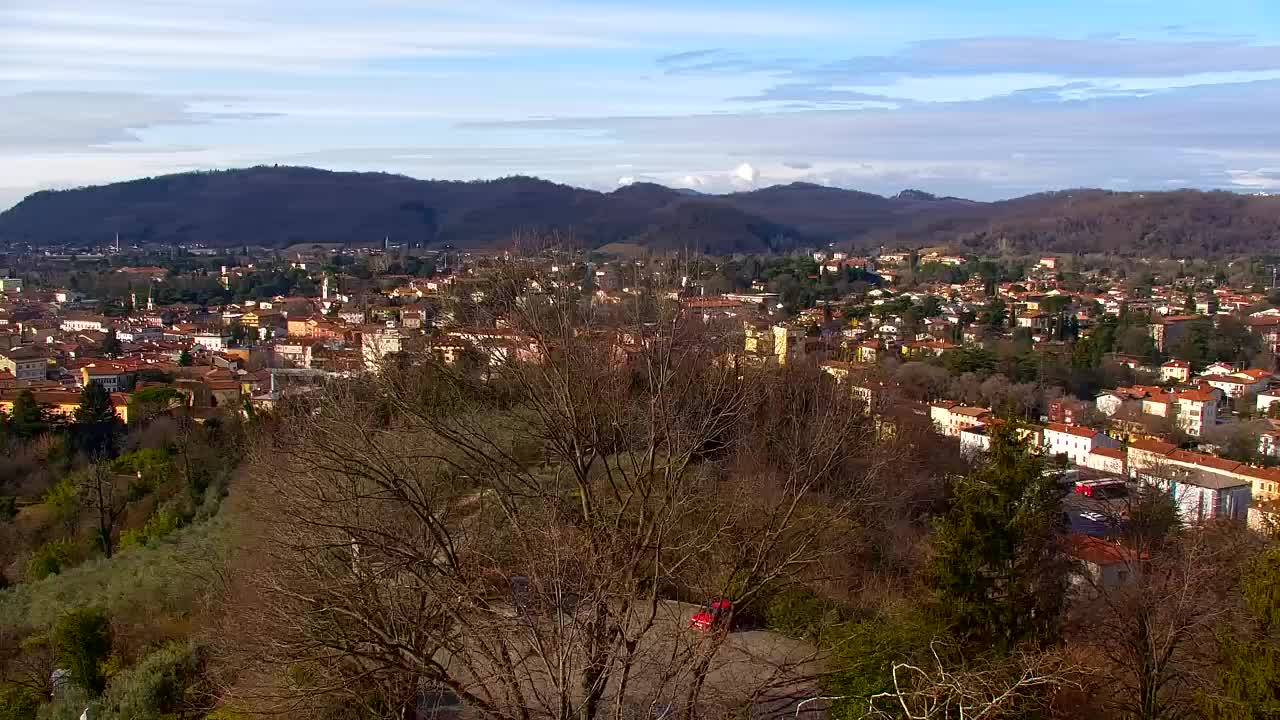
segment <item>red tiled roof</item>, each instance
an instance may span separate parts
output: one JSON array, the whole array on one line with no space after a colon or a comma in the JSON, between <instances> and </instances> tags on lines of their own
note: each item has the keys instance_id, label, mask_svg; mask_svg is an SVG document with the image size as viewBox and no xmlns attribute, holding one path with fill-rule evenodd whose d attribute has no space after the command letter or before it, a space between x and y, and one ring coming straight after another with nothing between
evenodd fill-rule
<instances>
[{"instance_id":1,"label":"red tiled roof","mask_svg":"<svg viewBox=\"0 0 1280 720\"><path fill-rule=\"evenodd\" d=\"M1116 459L1125 460L1126 458L1126 454L1123 450L1116 448L1096 448L1091 451L1091 454L1095 454Z\"/></svg>"},{"instance_id":2,"label":"red tiled roof","mask_svg":"<svg viewBox=\"0 0 1280 720\"><path fill-rule=\"evenodd\" d=\"M1168 455L1177 449L1175 445L1165 442L1154 440L1144 439L1133 440L1129 445L1130 449L1148 452L1161 455Z\"/></svg>"},{"instance_id":3,"label":"red tiled roof","mask_svg":"<svg viewBox=\"0 0 1280 720\"><path fill-rule=\"evenodd\" d=\"M1171 460L1182 462L1225 472L1233 472L1240 467L1241 463L1201 453L1184 450L1176 450L1168 455Z\"/></svg>"},{"instance_id":4,"label":"red tiled roof","mask_svg":"<svg viewBox=\"0 0 1280 720\"><path fill-rule=\"evenodd\" d=\"M1137 558L1137 554L1133 551L1101 539L1082 534L1074 533L1070 538L1072 556L1080 560L1096 565L1111 565L1128 562Z\"/></svg>"},{"instance_id":5,"label":"red tiled roof","mask_svg":"<svg viewBox=\"0 0 1280 720\"><path fill-rule=\"evenodd\" d=\"M1065 434L1069 434L1080 437L1089 438L1093 438L1099 434L1096 430L1078 425L1070 425L1063 423L1050 423L1047 427L1048 430Z\"/></svg>"},{"instance_id":6,"label":"red tiled roof","mask_svg":"<svg viewBox=\"0 0 1280 720\"><path fill-rule=\"evenodd\" d=\"M1237 468L1236 472L1239 474L1262 480L1276 482L1280 483L1280 468L1269 468L1250 466L1245 465Z\"/></svg>"}]
</instances>

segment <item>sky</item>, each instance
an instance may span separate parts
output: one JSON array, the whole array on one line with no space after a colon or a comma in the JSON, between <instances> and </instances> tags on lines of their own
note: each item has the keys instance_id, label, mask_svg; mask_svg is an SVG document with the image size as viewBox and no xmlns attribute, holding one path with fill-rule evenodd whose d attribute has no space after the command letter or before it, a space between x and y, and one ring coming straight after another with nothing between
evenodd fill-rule
<instances>
[{"instance_id":1,"label":"sky","mask_svg":"<svg viewBox=\"0 0 1280 720\"><path fill-rule=\"evenodd\" d=\"M174 172L271 164L395 172L421 178L472 179L524 174L606 191L639 180L715 193L801 181L890 194L906 188L986 200L1069 187L1151 190L1191 187L1280 192L1280 7L1276 0L843 0L683 0L0 0L0 210L38 189L72 187Z\"/></svg>"}]
</instances>

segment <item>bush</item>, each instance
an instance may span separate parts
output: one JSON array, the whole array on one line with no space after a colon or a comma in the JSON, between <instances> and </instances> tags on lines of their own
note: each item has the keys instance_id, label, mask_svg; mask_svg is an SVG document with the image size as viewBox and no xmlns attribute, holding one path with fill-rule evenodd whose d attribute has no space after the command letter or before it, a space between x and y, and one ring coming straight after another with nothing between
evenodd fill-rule
<instances>
[{"instance_id":1,"label":"bush","mask_svg":"<svg viewBox=\"0 0 1280 720\"><path fill-rule=\"evenodd\" d=\"M29 689L23 688L12 688L0 691L0 720L36 720L39 705L39 697Z\"/></svg>"},{"instance_id":2,"label":"bush","mask_svg":"<svg viewBox=\"0 0 1280 720\"><path fill-rule=\"evenodd\" d=\"M772 630L791 637L806 639L817 639L827 630L842 620L841 612L833 602L821 597L809 589L783 591L770 597L764 609L764 617L767 627Z\"/></svg>"},{"instance_id":3,"label":"bush","mask_svg":"<svg viewBox=\"0 0 1280 720\"><path fill-rule=\"evenodd\" d=\"M52 642L55 658L60 665L70 671L73 682L96 697L105 689L106 679L103 667L111 655L112 633L109 620L103 611L92 608L83 608L66 614L53 629Z\"/></svg>"},{"instance_id":4,"label":"bush","mask_svg":"<svg viewBox=\"0 0 1280 720\"><path fill-rule=\"evenodd\" d=\"M28 580L34 582L59 573L72 567L82 560L84 555L83 548L76 542L72 540L54 540L40 546L36 549L27 564L26 573Z\"/></svg>"},{"instance_id":5,"label":"bush","mask_svg":"<svg viewBox=\"0 0 1280 720\"><path fill-rule=\"evenodd\" d=\"M65 526L72 527L80 511L80 497L77 489L78 485L76 475L68 474L48 489L42 501L51 509L57 522Z\"/></svg>"},{"instance_id":6,"label":"bush","mask_svg":"<svg viewBox=\"0 0 1280 720\"><path fill-rule=\"evenodd\" d=\"M0 522L7 522L13 520L17 515L16 497L11 496L0 496Z\"/></svg>"},{"instance_id":7,"label":"bush","mask_svg":"<svg viewBox=\"0 0 1280 720\"><path fill-rule=\"evenodd\" d=\"M209 588L189 570L194 560L224 562L234 538L231 524L221 514L210 521L185 528L127 553L119 553L109 560L99 556L38 583L23 583L0 595L0 627L8 625L39 628L52 626L70 609L87 605L104 607L114 620L125 625L151 626L161 617L184 614L191 611L197 600Z\"/></svg>"},{"instance_id":8,"label":"bush","mask_svg":"<svg viewBox=\"0 0 1280 720\"><path fill-rule=\"evenodd\" d=\"M145 546L150 543L166 536L182 526L182 520L177 514L167 511L160 511L150 517L142 528L122 532L119 544L120 550L136 546Z\"/></svg>"},{"instance_id":9,"label":"bush","mask_svg":"<svg viewBox=\"0 0 1280 720\"><path fill-rule=\"evenodd\" d=\"M133 667L113 679L102 704L103 720L162 720L176 716L184 717L193 710L203 709L197 692L203 676L203 657L198 648L188 642L172 642L148 655Z\"/></svg>"},{"instance_id":10,"label":"bush","mask_svg":"<svg viewBox=\"0 0 1280 720\"><path fill-rule=\"evenodd\" d=\"M833 706L831 714L834 718L850 720L865 717L868 709L868 697L893 690L892 665L897 662L916 662L929 655L932 641L943 638L942 630L921 611L914 610L901 617L882 616L845 625L831 639L832 647L838 648L824 689L827 694L844 698ZM889 707L877 707L881 710L892 712Z\"/></svg>"}]
</instances>

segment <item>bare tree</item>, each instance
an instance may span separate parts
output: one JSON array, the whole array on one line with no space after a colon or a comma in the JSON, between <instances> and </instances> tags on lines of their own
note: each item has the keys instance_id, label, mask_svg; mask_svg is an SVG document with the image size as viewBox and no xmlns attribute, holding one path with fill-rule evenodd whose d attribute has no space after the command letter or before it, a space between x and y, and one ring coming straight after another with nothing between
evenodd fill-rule
<instances>
[{"instance_id":1,"label":"bare tree","mask_svg":"<svg viewBox=\"0 0 1280 720\"><path fill-rule=\"evenodd\" d=\"M1099 675L1104 680L1106 703L1125 717L1149 720L1193 716L1191 701L1213 659L1213 633L1232 604L1227 600L1237 576L1242 537L1235 528L1206 526L1180 527L1175 502L1162 489L1145 488L1113 517L1118 529L1118 542L1109 548L1105 561L1111 569L1080 573L1083 591L1075 608L1078 637L1102 659Z\"/></svg>"},{"instance_id":2,"label":"bare tree","mask_svg":"<svg viewBox=\"0 0 1280 720\"><path fill-rule=\"evenodd\" d=\"M729 345L673 306L638 301L633 308L600 309L566 293L529 293L530 266L515 262L493 295L504 316L505 332L473 333L490 371L466 372L429 357L402 357L375 376L332 388L279 417L283 430L257 452L260 479L249 490L254 534L264 550L243 558L230 644L247 650L242 667L258 670L253 700L296 711L335 695L384 717L409 717L427 688L443 688L486 717L618 718L659 704L687 717L750 700L762 689L787 687L815 669L812 652L764 652L759 676L709 681L733 643L728 633L737 614L759 606L777 587L820 580L876 504L894 472L885 464L855 463L876 441L876 429L847 394L833 392L815 368L746 369L724 352ZM708 633L688 629L688 604L719 598L729 601Z\"/></svg>"},{"instance_id":3,"label":"bare tree","mask_svg":"<svg viewBox=\"0 0 1280 720\"><path fill-rule=\"evenodd\" d=\"M911 720L972 720L1027 716L1031 709L1048 705L1057 690L1068 687L1080 688L1081 669L1067 663L1059 655L1048 653L1019 653L1003 659L982 663L980 669L959 666L946 660L936 641L931 648L933 665L917 665L903 662L895 663L892 668L893 690L867 698L866 709L859 717L863 720L876 720L903 717Z\"/></svg>"},{"instance_id":4,"label":"bare tree","mask_svg":"<svg viewBox=\"0 0 1280 720\"><path fill-rule=\"evenodd\" d=\"M115 534L123 518L129 502L127 476L120 476L113 472L108 462L102 461L91 465L81 474L78 488L82 505L93 513L96 527L96 533L99 544L107 558L112 557L115 547Z\"/></svg>"}]
</instances>

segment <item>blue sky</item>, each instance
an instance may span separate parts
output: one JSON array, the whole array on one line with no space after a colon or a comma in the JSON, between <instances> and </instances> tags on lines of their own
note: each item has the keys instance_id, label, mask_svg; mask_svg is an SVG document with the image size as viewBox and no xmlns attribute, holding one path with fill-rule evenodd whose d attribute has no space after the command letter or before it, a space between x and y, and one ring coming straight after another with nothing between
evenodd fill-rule
<instances>
[{"instance_id":1,"label":"blue sky","mask_svg":"<svg viewBox=\"0 0 1280 720\"><path fill-rule=\"evenodd\" d=\"M421 178L485 178L521 173L604 190L640 179L716 192L803 180L888 194L907 187L986 200L1078 185L1140 190L1194 187L1280 192L1280 2L1268 0L1094 0L1034 4L1023 0L827 2L424 0L3 0L0 4L0 209L38 188L75 186L177 171L271 163L398 172Z\"/></svg>"}]
</instances>

